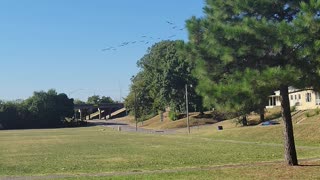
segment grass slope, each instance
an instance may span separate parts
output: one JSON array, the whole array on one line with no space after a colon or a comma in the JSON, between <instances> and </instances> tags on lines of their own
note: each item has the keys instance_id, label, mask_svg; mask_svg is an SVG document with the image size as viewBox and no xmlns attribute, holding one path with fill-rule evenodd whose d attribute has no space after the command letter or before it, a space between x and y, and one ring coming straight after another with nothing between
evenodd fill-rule
<instances>
[{"instance_id":1,"label":"grass slope","mask_svg":"<svg viewBox=\"0 0 320 180\"><path fill-rule=\"evenodd\" d=\"M124 179L140 178L144 179L204 179L221 178L238 179L261 179L269 177L268 172L275 172L270 178L276 179L284 177L296 177L300 179L309 178L319 178L318 166L319 161L300 167L286 167L281 164L262 164L258 166L250 166L252 163L283 160L282 132L282 125L264 127L260 126L237 127L230 121L224 121L211 126L205 126L192 129L192 134L180 133L173 135L145 134L136 133L120 132L102 127L64 129L0 131L0 179L5 176L50 175L60 174L65 175L80 175L102 173L119 173L109 178ZM298 156L300 158L319 158L320 150L320 136L319 132L320 128L319 115L316 114L301 121L305 116L298 114L299 119L294 119L294 124ZM232 168L214 168L218 166L232 165L247 164L243 167L239 166ZM223 131L217 131L216 126L221 124L225 127ZM126 174L129 172L140 172L143 174ZM92 179L104 179L107 177L92 177ZM78 179L86 179L89 177L81 176Z\"/></svg>"},{"instance_id":2,"label":"grass slope","mask_svg":"<svg viewBox=\"0 0 320 180\"><path fill-rule=\"evenodd\" d=\"M204 127L199 131L193 131L200 136L212 137L216 139L222 139L237 140L257 142L280 143L280 145L283 141L282 135L283 129L282 119L279 119L279 125L267 126L260 126L262 125L243 127L237 127L231 120L220 122L209 127ZM294 132L296 144L301 146L303 145L320 147L320 134L316 132L320 132L320 115L315 114L311 117L306 116L307 113L312 114L316 110L309 110L307 111L299 112L293 116L293 122ZM221 131L214 131L214 129L217 129L217 126L223 126L225 130Z\"/></svg>"},{"instance_id":3,"label":"grass slope","mask_svg":"<svg viewBox=\"0 0 320 180\"><path fill-rule=\"evenodd\" d=\"M262 179L320 179L319 166L320 168L319 161L305 163L305 161L302 166L294 167L289 167L282 164L276 163L266 164L258 166L241 167L221 168L215 168L211 170L206 169L189 171L182 172L162 173L141 174L135 175L121 175L115 176L87 177L65 178L66 180L71 179L87 180L111 179L118 180L141 179L150 179L154 180L158 179L175 180L186 180L184 179L192 180L196 180L203 179L201 180L224 179L253 179L257 180Z\"/></svg>"}]
</instances>

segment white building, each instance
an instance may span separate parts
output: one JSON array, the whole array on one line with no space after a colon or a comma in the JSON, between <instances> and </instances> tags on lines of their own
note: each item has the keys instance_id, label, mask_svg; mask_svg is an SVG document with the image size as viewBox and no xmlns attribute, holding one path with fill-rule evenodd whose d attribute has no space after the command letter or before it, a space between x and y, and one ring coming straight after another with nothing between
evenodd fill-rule
<instances>
[{"instance_id":1,"label":"white building","mask_svg":"<svg viewBox=\"0 0 320 180\"><path fill-rule=\"evenodd\" d=\"M290 106L295 106L297 111L298 110L315 109L319 107L320 109L320 93L318 92L316 92L311 89L303 89L305 90L296 89L292 87L290 87L289 90L289 96ZM277 107L281 106L280 97L280 91L275 91L274 95L269 96L269 103L267 107L266 105L266 108L270 108Z\"/></svg>"}]
</instances>

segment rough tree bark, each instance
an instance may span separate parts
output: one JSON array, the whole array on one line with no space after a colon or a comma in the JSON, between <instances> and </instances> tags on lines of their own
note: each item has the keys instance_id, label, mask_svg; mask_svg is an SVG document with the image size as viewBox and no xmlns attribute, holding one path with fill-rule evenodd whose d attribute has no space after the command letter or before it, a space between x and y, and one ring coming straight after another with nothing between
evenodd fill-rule
<instances>
[{"instance_id":1,"label":"rough tree bark","mask_svg":"<svg viewBox=\"0 0 320 180\"><path fill-rule=\"evenodd\" d=\"M260 122L264 122L265 120L265 114L264 116L265 112L265 106L261 105L263 106L260 106L259 110L260 118Z\"/></svg>"},{"instance_id":2,"label":"rough tree bark","mask_svg":"<svg viewBox=\"0 0 320 180\"><path fill-rule=\"evenodd\" d=\"M289 165L293 166L298 165L298 163L295 145L293 129L292 120L290 109L290 105L288 93L288 86L286 85L282 85L280 88L281 101L281 105L282 115L284 126L284 132L283 130L284 136L285 158L286 163Z\"/></svg>"},{"instance_id":3,"label":"rough tree bark","mask_svg":"<svg viewBox=\"0 0 320 180\"><path fill-rule=\"evenodd\" d=\"M247 117L245 114L242 118L242 125L244 126L248 126Z\"/></svg>"}]
</instances>

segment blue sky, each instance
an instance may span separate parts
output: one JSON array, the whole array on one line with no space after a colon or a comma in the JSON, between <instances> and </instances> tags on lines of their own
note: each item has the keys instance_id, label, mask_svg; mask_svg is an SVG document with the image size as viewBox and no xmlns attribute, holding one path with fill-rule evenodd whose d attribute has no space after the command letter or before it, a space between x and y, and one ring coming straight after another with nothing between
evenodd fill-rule
<instances>
[{"instance_id":1,"label":"blue sky","mask_svg":"<svg viewBox=\"0 0 320 180\"><path fill-rule=\"evenodd\" d=\"M0 83L0 99L5 100L24 99L32 95L34 91L53 89L67 94L74 98L85 100L88 96L97 95L111 96L114 100L119 100L120 96L124 97L128 94L131 76L136 74L138 70L136 63L153 43L167 39L180 39L187 40L187 31L178 29L185 27L185 20L193 16L202 16L204 0L134 0L27 0L0 0ZM135 42L124 47L118 47L124 42ZM109 47L115 47L116 50L101 51ZM176 25L170 25L165 21L170 21Z\"/></svg>"}]
</instances>

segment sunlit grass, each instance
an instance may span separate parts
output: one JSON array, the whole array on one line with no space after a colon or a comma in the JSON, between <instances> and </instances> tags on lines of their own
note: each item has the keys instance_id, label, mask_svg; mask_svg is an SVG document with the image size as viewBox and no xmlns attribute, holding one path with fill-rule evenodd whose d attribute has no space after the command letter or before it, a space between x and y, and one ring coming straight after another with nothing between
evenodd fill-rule
<instances>
[{"instance_id":1,"label":"sunlit grass","mask_svg":"<svg viewBox=\"0 0 320 180\"><path fill-rule=\"evenodd\" d=\"M71 179L88 180L111 179L119 180L130 179L150 179L154 180L158 179L175 180L186 180L184 179L196 180L229 179L320 179L319 167L320 161L313 162L303 163L302 162L303 166L293 167L289 167L284 165L280 163L264 164L257 166L251 165L253 166L233 167L218 168L206 169L196 169L187 171L169 172L160 172L143 174L131 175L124 175L92 177L86 177L88 176L81 177L65 178L66 180Z\"/></svg>"},{"instance_id":2,"label":"sunlit grass","mask_svg":"<svg viewBox=\"0 0 320 180\"><path fill-rule=\"evenodd\" d=\"M201 137L203 136L212 138L217 139L224 139L257 142L274 143L283 144L283 126L282 121L278 121L281 123L279 125L263 126L260 125L244 127L236 126L231 120L227 120L213 125L214 126L203 127L199 130L193 132ZM320 134L316 132L320 132L320 117L319 115L304 119L304 120L299 122L299 118L304 117L303 113L302 115L295 117L294 115L293 119L294 133L297 146L320 146ZM224 126L224 131L218 131L217 128L219 126Z\"/></svg>"},{"instance_id":3,"label":"sunlit grass","mask_svg":"<svg viewBox=\"0 0 320 180\"><path fill-rule=\"evenodd\" d=\"M49 175L59 174L72 175L92 174L99 173L146 172L164 170L177 170L177 172L137 175L117 176L112 178L125 179L137 178L146 179L183 179L187 177L194 178L209 179L213 177L219 178L223 175L227 178L264 178L263 174L253 175L258 171L266 172L263 168L273 170L273 166L265 165L258 167L249 167L253 170L246 177L236 175L245 169L239 167L231 169L218 169L204 170L218 165L247 164L258 162L275 161L283 161L282 130L282 125L264 127L260 126L237 127L230 121L225 121L211 126L204 126L199 128L193 128L190 135L186 134L185 129L174 135L148 134L121 132L102 127L59 129L29 130L0 131L0 176ZM319 157L320 151L320 137L319 133L320 127L319 120L313 118L312 123L302 123L294 125L299 159ZM312 168L301 168L297 171L306 172L315 173ZM198 168L200 171L180 171L185 168ZM224 125L224 130L220 131L216 130L218 125ZM275 165L280 169L289 170L281 165ZM280 170L274 178L281 175ZM315 177L320 177L317 172ZM220 172L221 176L216 174Z\"/></svg>"}]
</instances>

